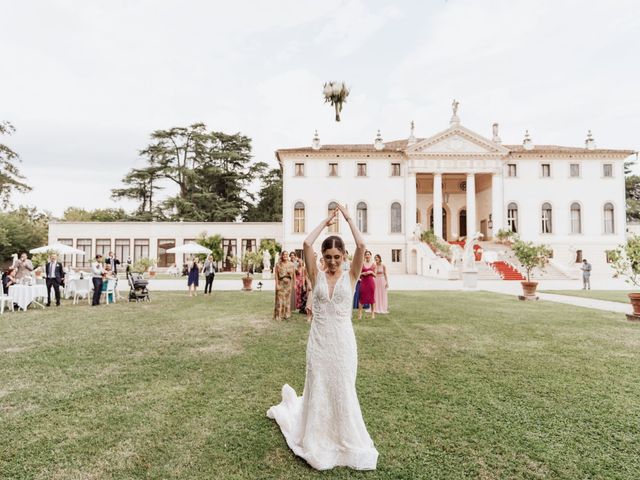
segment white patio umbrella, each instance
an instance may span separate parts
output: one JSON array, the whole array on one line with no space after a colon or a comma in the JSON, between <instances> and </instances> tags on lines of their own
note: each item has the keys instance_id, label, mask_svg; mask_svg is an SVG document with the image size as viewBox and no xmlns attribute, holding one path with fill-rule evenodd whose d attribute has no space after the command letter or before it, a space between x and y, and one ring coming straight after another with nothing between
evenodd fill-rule
<instances>
[{"instance_id":1,"label":"white patio umbrella","mask_svg":"<svg viewBox=\"0 0 640 480\"><path fill-rule=\"evenodd\" d=\"M186 254L208 254L212 252L211 250L199 244L195 243L190 243L180 246L171 248L166 250L167 253Z\"/></svg>"},{"instance_id":2,"label":"white patio umbrella","mask_svg":"<svg viewBox=\"0 0 640 480\"><path fill-rule=\"evenodd\" d=\"M42 253L46 253L52 251L57 253L61 255L68 255L72 254L81 255L85 255L84 251L71 247L71 246L59 243L53 243L53 244L40 247L32 249L29 252L33 254Z\"/></svg>"}]
</instances>

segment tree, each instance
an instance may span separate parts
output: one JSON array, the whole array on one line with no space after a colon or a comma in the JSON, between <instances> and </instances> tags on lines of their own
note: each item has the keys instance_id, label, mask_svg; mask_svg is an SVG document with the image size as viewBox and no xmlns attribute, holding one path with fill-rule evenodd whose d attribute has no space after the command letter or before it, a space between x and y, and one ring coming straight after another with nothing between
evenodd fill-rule
<instances>
[{"instance_id":1,"label":"tree","mask_svg":"<svg viewBox=\"0 0 640 480\"><path fill-rule=\"evenodd\" d=\"M124 221L128 220L128 214L122 209L103 209L87 210L77 207L68 207L64 212L62 220L66 221L75 222L89 222L93 221L106 222Z\"/></svg>"},{"instance_id":2,"label":"tree","mask_svg":"<svg viewBox=\"0 0 640 480\"><path fill-rule=\"evenodd\" d=\"M222 236L217 234L213 235L207 236L206 232L202 232L196 240L198 244L210 249L214 261L218 262L222 260L224 254L222 246Z\"/></svg>"},{"instance_id":3,"label":"tree","mask_svg":"<svg viewBox=\"0 0 640 480\"><path fill-rule=\"evenodd\" d=\"M26 192L32 189L22 181L25 177L20 172L15 164L20 161L19 155L6 145L0 143L0 203L4 208L8 207L11 195L14 191L19 192ZM11 123L4 121L0 121L0 135L9 135L16 131Z\"/></svg>"},{"instance_id":4,"label":"tree","mask_svg":"<svg viewBox=\"0 0 640 480\"><path fill-rule=\"evenodd\" d=\"M282 178L282 172L280 168L274 168L267 171L262 177L262 181L263 185L258 194L258 201L248 209L244 219L247 221L266 222L282 222L282 191L283 187ZM262 163L266 168L266 164Z\"/></svg>"},{"instance_id":5,"label":"tree","mask_svg":"<svg viewBox=\"0 0 640 480\"><path fill-rule=\"evenodd\" d=\"M242 217L250 206L254 196L248 193L247 188L260 172L262 167L251 164L251 139L238 133L230 135L222 132L208 131L205 124L197 123L187 127L176 127L166 130L155 130L151 136L152 143L139 153L146 159L154 180L167 180L177 186L178 194L163 201L158 211L145 200L145 194L152 193L153 184L145 184L144 180L137 177L135 171L130 171L124 179L126 188L112 190L116 198L136 198L140 203L139 213L145 211L156 218L195 221L233 221Z\"/></svg>"},{"instance_id":6,"label":"tree","mask_svg":"<svg viewBox=\"0 0 640 480\"><path fill-rule=\"evenodd\" d=\"M626 213L627 221L640 221L640 176L636 175L630 175L625 178Z\"/></svg>"},{"instance_id":7,"label":"tree","mask_svg":"<svg viewBox=\"0 0 640 480\"><path fill-rule=\"evenodd\" d=\"M48 239L48 224L50 217L47 213L39 212L34 208L20 207L14 210L0 213L0 262L9 260L13 253L18 253L42 246L46 244Z\"/></svg>"},{"instance_id":8,"label":"tree","mask_svg":"<svg viewBox=\"0 0 640 480\"><path fill-rule=\"evenodd\" d=\"M112 198L117 199L128 198L138 201L139 205L133 215L134 219L152 220L154 217L154 192L162 188L157 185L159 178L160 167L152 165L148 167L139 169L133 169L124 177L122 181L125 187L121 188L112 189Z\"/></svg>"},{"instance_id":9,"label":"tree","mask_svg":"<svg viewBox=\"0 0 640 480\"><path fill-rule=\"evenodd\" d=\"M530 282L531 271L535 268L544 269L548 262L551 255L551 251L549 247L543 244L537 245L532 242L525 242L521 240L517 240L513 245L513 252L526 271L527 282Z\"/></svg>"}]
</instances>

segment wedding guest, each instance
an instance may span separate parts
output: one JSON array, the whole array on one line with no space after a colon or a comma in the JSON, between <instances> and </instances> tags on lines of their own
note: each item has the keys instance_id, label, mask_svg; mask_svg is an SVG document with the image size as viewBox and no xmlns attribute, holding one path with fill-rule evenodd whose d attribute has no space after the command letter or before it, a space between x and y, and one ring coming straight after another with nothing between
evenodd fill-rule
<instances>
[{"instance_id":1,"label":"wedding guest","mask_svg":"<svg viewBox=\"0 0 640 480\"><path fill-rule=\"evenodd\" d=\"M188 280L189 296L197 296L197 288L199 284L200 265L197 259L193 258L189 265L188 276Z\"/></svg>"},{"instance_id":2,"label":"wedding guest","mask_svg":"<svg viewBox=\"0 0 640 480\"><path fill-rule=\"evenodd\" d=\"M306 271L305 262L301 259L298 263L298 267L296 270L296 309L301 313L305 313L307 297L306 278Z\"/></svg>"},{"instance_id":3,"label":"wedding guest","mask_svg":"<svg viewBox=\"0 0 640 480\"><path fill-rule=\"evenodd\" d=\"M299 262L296 253L292 251L289 256L290 262L292 263L294 272L294 276L292 284L291 302L291 306L290 308L292 312L296 311L297 305L298 292Z\"/></svg>"},{"instance_id":4,"label":"wedding guest","mask_svg":"<svg viewBox=\"0 0 640 480\"><path fill-rule=\"evenodd\" d=\"M326 270L326 266L324 258L321 258L319 262L318 263L318 267L319 271L325 272Z\"/></svg>"},{"instance_id":5,"label":"wedding guest","mask_svg":"<svg viewBox=\"0 0 640 480\"><path fill-rule=\"evenodd\" d=\"M119 259L110 251L108 255L105 260L105 264L111 266L111 271L112 269L113 274L117 276L118 270L118 266L121 263Z\"/></svg>"},{"instance_id":6,"label":"wedding guest","mask_svg":"<svg viewBox=\"0 0 640 480\"><path fill-rule=\"evenodd\" d=\"M9 287L17 283L16 276L15 278L16 271L16 267L11 267L3 273L2 278L2 286L3 292L6 296L8 293Z\"/></svg>"},{"instance_id":7,"label":"wedding guest","mask_svg":"<svg viewBox=\"0 0 640 480\"><path fill-rule=\"evenodd\" d=\"M342 266L342 271L349 271L351 263L349 259L349 255L348 251L345 251Z\"/></svg>"},{"instance_id":8,"label":"wedding guest","mask_svg":"<svg viewBox=\"0 0 640 480\"><path fill-rule=\"evenodd\" d=\"M93 295L92 302L92 306L96 306L100 304L101 292L102 294L103 281L104 267L102 262L103 258L101 254L97 254L93 263L92 261L92 281L94 290Z\"/></svg>"},{"instance_id":9,"label":"wedding guest","mask_svg":"<svg viewBox=\"0 0 640 480\"><path fill-rule=\"evenodd\" d=\"M18 260L14 260L14 265L12 266L16 268L15 279L16 277L16 283L20 283L23 279L31 276L34 269L32 262L28 258L26 252L22 252Z\"/></svg>"},{"instance_id":10,"label":"wedding guest","mask_svg":"<svg viewBox=\"0 0 640 480\"><path fill-rule=\"evenodd\" d=\"M290 318L291 312L291 306L292 286L295 279L295 274L293 264L290 260L286 251L282 251L279 260L274 268L275 290L274 320L286 320Z\"/></svg>"},{"instance_id":11,"label":"wedding guest","mask_svg":"<svg viewBox=\"0 0 640 480\"><path fill-rule=\"evenodd\" d=\"M214 280L215 274L215 266L212 255L209 255L206 260L203 267L203 273L205 276L205 286L204 293L207 294L207 293L211 294L212 284Z\"/></svg>"},{"instance_id":12,"label":"wedding guest","mask_svg":"<svg viewBox=\"0 0 640 480\"><path fill-rule=\"evenodd\" d=\"M374 258L376 267L375 288L375 307L374 309L375 313L379 313L384 314L388 313L388 280L386 267L382 262L381 255L376 254Z\"/></svg>"},{"instance_id":13,"label":"wedding guest","mask_svg":"<svg viewBox=\"0 0 640 480\"><path fill-rule=\"evenodd\" d=\"M370 251L366 249L365 254L365 260L362 266L360 277L360 287L358 305L358 320L362 319L363 306L367 304L371 305L371 319L375 318L375 268L375 264L372 260L372 255Z\"/></svg>"},{"instance_id":14,"label":"wedding guest","mask_svg":"<svg viewBox=\"0 0 640 480\"><path fill-rule=\"evenodd\" d=\"M51 306L51 290L53 287L56 302L56 306L60 306L60 286L64 283L65 273L62 264L57 261L57 254L51 253L49 260L45 266L45 280L47 291L47 307Z\"/></svg>"},{"instance_id":15,"label":"wedding guest","mask_svg":"<svg viewBox=\"0 0 640 480\"><path fill-rule=\"evenodd\" d=\"M583 289L589 289L589 291L591 287L590 282L590 278L592 267L590 263L585 259L583 259L583 263L581 267L581 269L583 273Z\"/></svg>"},{"instance_id":16,"label":"wedding guest","mask_svg":"<svg viewBox=\"0 0 640 480\"><path fill-rule=\"evenodd\" d=\"M126 272L124 273L128 274L131 272L131 268L133 263L131 257L128 257L126 263Z\"/></svg>"}]
</instances>

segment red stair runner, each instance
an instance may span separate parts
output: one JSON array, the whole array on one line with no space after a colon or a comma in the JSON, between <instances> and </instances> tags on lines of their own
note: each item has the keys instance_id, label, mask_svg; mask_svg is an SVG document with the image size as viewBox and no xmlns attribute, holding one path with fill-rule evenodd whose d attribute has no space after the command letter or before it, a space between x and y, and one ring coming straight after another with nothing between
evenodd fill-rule
<instances>
[{"instance_id":1,"label":"red stair runner","mask_svg":"<svg viewBox=\"0 0 640 480\"><path fill-rule=\"evenodd\" d=\"M504 280L515 280L522 281L526 279L515 269L505 262L501 261L498 261L491 264L491 265L500 276Z\"/></svg>"}]
</instances>

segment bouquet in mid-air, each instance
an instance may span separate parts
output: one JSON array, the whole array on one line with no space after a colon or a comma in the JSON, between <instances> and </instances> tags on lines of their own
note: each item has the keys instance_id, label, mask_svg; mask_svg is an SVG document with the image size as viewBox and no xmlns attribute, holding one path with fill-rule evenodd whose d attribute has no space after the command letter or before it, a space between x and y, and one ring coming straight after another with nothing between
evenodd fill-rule
<instances>
[{"instance_id":1,"label":"bouquet in mid-air","mask_svg":"<svg viewBox=\"0 0 640 480\"><path fill-rule=\"evenodd\" d=\"M335 120L339 122L340 120L340 114L348 96L350 92L344 81L340 82L336 81L329 81L324 84L323 92L325 100L325 103L329 103L334 106L336 115Z\"/></svg>"}]
</instances>

